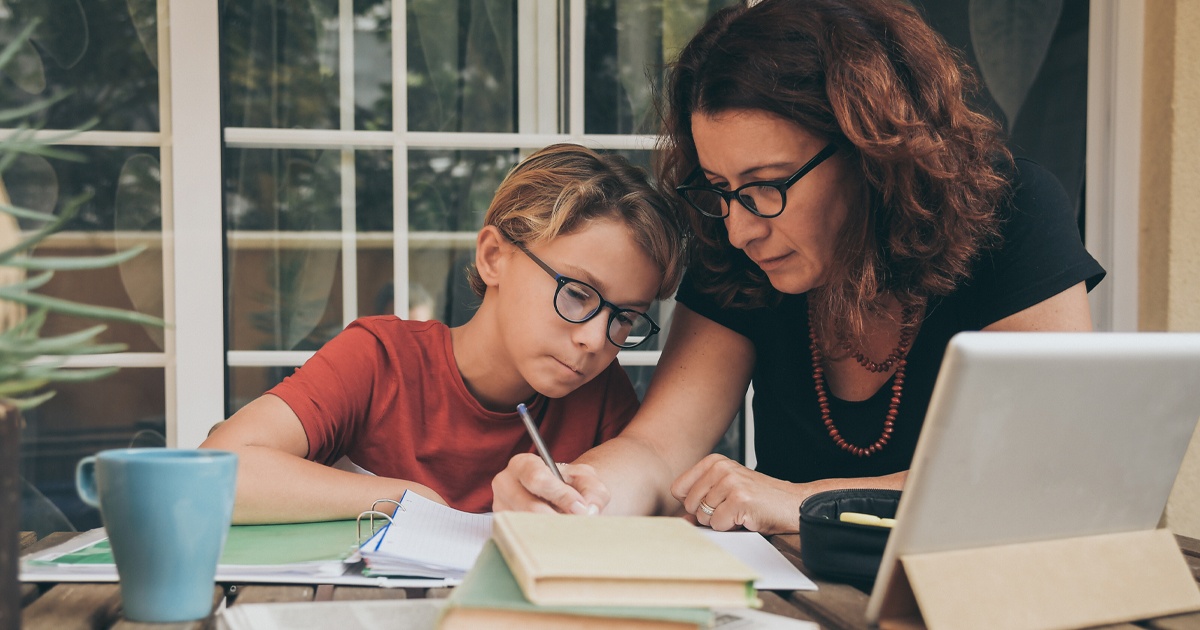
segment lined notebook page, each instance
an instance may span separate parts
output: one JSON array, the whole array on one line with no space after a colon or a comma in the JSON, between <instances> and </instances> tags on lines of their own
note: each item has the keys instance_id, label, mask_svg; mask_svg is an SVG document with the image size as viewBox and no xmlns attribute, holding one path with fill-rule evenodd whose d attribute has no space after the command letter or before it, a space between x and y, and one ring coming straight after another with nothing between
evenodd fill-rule
<instances>
[{"instance_id":1,"label":"lined notebook page","mask_svg":"<svg viewBox=\"0 0 1200 630\"><path fill-rule=\"evenodd\" d=\"M458 568L464 571L470 568L491 535L492 527L492 515L463 512L435 502L412 492L406 492L392 518L392 523L379 535L375 552L424 564Z\"/></svg>"}]
</instances>

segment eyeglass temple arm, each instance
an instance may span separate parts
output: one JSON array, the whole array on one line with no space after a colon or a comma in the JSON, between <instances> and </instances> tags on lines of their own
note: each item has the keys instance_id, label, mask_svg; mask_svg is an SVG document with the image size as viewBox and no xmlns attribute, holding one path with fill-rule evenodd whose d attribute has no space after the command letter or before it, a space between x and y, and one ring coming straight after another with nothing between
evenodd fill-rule
<instances>
[{"instance_id":1,"label":"eyeglass temple arm","mask_svg":"<svg viewBox=\"0 0 1200 630\"><path fill-rule=\"evenodd\" d=\"M549 275L557 281L561 276L544 262L537 257L520 242L506 236L506 238L524 253Z\"/></svg>"}]
</instances>

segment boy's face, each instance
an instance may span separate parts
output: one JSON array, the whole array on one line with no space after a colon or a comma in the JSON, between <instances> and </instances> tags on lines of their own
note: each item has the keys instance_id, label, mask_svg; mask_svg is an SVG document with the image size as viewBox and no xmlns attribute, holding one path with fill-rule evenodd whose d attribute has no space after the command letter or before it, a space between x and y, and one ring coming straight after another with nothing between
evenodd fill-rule
<instances>
[{"instance_id":1,"label":"boy's face","mask_svg":"<svg viewBox=\"0 0 1200 630\"><path fill-rule=\"evenodd\" d=\"M585 323L571 323L561 318L555 309L556 280L531 259L513 246L505 280L499 285L501 330L507 331L506 343L517 369L528 384L540 393L552 398L565 396L596 376L610 364L620 349L607 338L611 310L606 308ZM621 307L647 312L653 302L662 278L652 258L635 243L627 227L615 221L602 221L591 224L577 232L540 243L526 244L529 251L560 275L584 282L597 289L604 299Z\"/></svg>"}]
</instances>

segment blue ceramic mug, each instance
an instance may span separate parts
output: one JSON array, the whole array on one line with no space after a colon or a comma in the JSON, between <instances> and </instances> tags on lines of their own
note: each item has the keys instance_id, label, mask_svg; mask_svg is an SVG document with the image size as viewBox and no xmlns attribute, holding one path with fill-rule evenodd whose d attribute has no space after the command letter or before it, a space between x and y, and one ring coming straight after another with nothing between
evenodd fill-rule
<instances>
[{"instance_id":1,"label":"blue ceramic mug","mask_svg":"<svg viewBox=\"0 0 1200 630\"><path fill-rule=\"evenodd\" d=\"M100 509L119 575L125 619L142 622L174 622L205 618L212 610L216 567L230 526L235 494L237 455L224 451L150 448L108 450L81 460L76 469L76 488L83 501Z\"/></svg>"}]
</instances>

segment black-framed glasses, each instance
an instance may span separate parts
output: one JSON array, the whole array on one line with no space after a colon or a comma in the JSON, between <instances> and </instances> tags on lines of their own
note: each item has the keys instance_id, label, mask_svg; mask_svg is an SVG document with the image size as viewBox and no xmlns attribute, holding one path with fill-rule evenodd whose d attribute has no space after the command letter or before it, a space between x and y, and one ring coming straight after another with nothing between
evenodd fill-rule
<instances>
[{"instance_id":1,"label":"black-framed glasses","mask_svg":"<svg viewBox=\"0 0 1200 630\"><path fill-rule=\"evenodd\" d=\"M597 289L585 282L568 277L558 273L519 242L513 241L516 246L557 282L554 300L555 311L563 319L571 323L583 323L591 320L606 307L610 310L607 329L607 338L612 344L625 349L634 348L644 343L660 331L659 327L646 313L621 307L605 300Z\"/></svg>"},{"instance_id":2,"label":"black-framed glasses","mask_svg":"<svg viewBox=\"0 0 1200 630\"><path fill-rule=\"evenodd\" d=\"M703 179L702 170L698 166L685 180L684 184L676 187L676 191L693 207L703 215L713 218L724 218L729 215L731 204L735 199L754 215L765 218L773 218L780 215L786 206L786 192L790 187L836 152L836 144L830 143L789 177L782 180L750 182L734 190L724 190L708 184L688 184L698 178Z\"/></svg>"}]
</instances>

